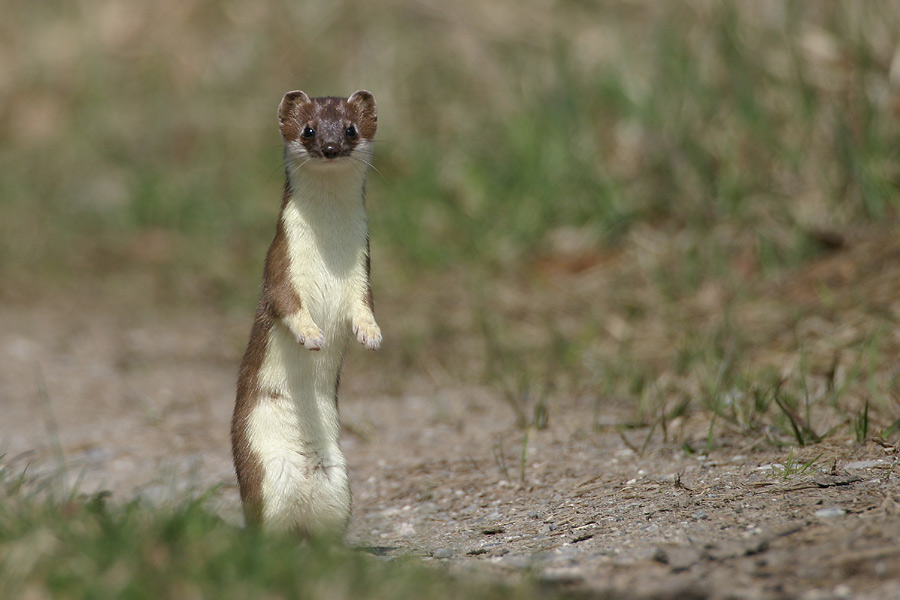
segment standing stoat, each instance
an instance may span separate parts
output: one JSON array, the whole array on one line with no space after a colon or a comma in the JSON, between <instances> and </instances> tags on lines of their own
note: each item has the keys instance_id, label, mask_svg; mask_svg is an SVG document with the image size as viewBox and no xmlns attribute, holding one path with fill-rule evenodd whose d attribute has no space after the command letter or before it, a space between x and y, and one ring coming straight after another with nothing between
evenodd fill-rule
<instances>
[{"instance_id":1,"label":"standing stoat","mask_svg":"<svg viewBox=\"0 0 900 600\"><path fill-rule=\"evenodd\" d=\"M234 461L246 522L276 529L294 529L303 534L342 533L350 517L350 493L345 459L340 448L337 395L342 359L352 333L367 349L378 349L383 338L373 315L367 219L364 203L364 184L371 157L377 119L375 100L369 91L357 91L348 98L327 97L310 99L303 91L291 91L284 96L277 112L283 141L286 179L276 234L266 258L261 296L246 352L240 368L231 432Z\"/></svg>"}]
</instances>

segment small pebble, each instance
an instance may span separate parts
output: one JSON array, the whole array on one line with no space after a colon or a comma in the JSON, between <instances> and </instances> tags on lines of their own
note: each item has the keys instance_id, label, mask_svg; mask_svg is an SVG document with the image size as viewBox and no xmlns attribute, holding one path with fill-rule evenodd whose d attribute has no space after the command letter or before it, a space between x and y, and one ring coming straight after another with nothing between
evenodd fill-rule
<instances>
[{"instance_id":1,"label":"small pebble","mask_svg":"<svg viewBox=\"0 0 900 600\"><path fill-rule=\"evenodd\" d=\"M708 514L706 511L702 510L698 510L693 513L692 512L691 518L695 520L701 520L706 519L708 518Z\"/></svg>"},{"instance_id":2,"label":"small pebble","mask_svg":"<svg viewBox=\"0 0 900 600\"><path fill-rule=\"evenodd\" d=\"M851 588L845 584L839 584L834 588L833 592L836 598L843 599L847 598L848 599L853 597L853 593Z\"/></svg>"},{"instance_id":3,"label":"small pebble","mask_svg":"<svg viewBox=\"0 0 900 600\"><path fill-rule=\"evenodd\" d=\"M433 558L440 559L450 559L453 555L453 551L448 548L439 548L434 550L432 554Z\"/></svg>"},{"instance_id":4,"label":"small pebble","mask_svg":"<svg viewBox=\"0 0 900 600\"><path fill-rule=\"evenodd\" d=\"M847 512L843 509L835 507L827 508L821 509L815 512L815 516L823 519L834 518L842 516Z\"/></svg>"}]
</instances>

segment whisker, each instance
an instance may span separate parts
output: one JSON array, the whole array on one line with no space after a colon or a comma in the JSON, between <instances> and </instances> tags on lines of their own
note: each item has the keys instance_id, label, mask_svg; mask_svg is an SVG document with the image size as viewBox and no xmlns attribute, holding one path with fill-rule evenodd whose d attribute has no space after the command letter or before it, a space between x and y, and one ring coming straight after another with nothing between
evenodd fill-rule
<instances>
[{"instance_id":1,"label":"whisker","mask_svg":"<svg viewBox=\"0 0 900 600\"><path fill-rule=\"evenodd\" d=\"M299 164L293 161L290 163L289 167L291 170L291 174L295 176L295 175L299 174L302 169L314 159L307 155L302 158L304 159Z\"/></svg>"},{"instance_id":2,"label":"whisker","mask_svg":"<svg viewBox=\"0 0 900 600\"><path fill-rule=\"evenodd\" d=\"M351 159L360 162L364 164L369 168L375 171L381 177L386 180L386 178L380 170L372 164L372 162L358 156L350 155Z\"/></svg>"},{"instance_id":3,"label":"whisker","mask_svg":"<svg viewBox=\"0 0 900 600\"><path fill-rule=\"evenodd\" d=\"M356 162L354 158L354 157L351 156L351 164L357 171L360 175L364 176L365 174L364 172Z\"/></svg>"},{"instance_id":4,"label":"whisker","mask_svg":"<svg viewBox=\"0 0 900 600\"><path fill-rule=\"evenodd\" d=\"M285 164L282 158L276 166L271 169L269 173L268 173L270 177L274 176L279 173L283 176L285 168Z\"/></svg>"}]
</instances>

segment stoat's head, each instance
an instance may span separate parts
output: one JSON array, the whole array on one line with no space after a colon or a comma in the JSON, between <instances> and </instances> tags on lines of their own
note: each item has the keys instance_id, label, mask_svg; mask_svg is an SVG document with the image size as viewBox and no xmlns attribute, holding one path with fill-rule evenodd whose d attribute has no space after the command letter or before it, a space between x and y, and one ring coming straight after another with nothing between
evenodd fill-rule
<instances>
[{"instance_id":1,"label":"stoat's head","mask_svg":"<svg viewBox=\"0 0 900 600\"><path fill-rule=\"evenodd\" d=\"M279 107L278 115L281 134L285 142L285 157L288 165L296 169L344 164L356 162L368 166L372 151L372 143L377 127L376 103L373 95L368 90L355 91L349 98L328 97L310 98L303 91L292 91L285 94Z\"/></svg>"}]
</instances>

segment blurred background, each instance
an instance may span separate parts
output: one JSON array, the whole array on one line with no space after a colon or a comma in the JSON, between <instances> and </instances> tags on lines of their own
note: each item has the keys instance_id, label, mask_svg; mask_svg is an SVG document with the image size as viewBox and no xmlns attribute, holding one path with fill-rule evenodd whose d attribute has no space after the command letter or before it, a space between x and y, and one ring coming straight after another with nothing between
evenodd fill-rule
<instances>
[{"instance_id":1,"label":"blurred background","mask_svg":"<svg viewBox=\"0 0 900 600\"><path fill-rule=\"evenodd\" d=\"M539 425L556 398L586 398L602 427L601 405L619 400L634 408L636 422L650 424L696 414L747 434L809 443L835 427L846 433L896 432L900 250L897 223L900 140L900 5L894 2L551 1L543 0L345 2L225 1L6 0L0 35L0 303L59 309L75 301L113 311L170 310L220 313L240 324L228 347L239 357L255 305L265 250L272 239L283 179L275 109L285 90L345 96L362 87L375 93L380 117L373 171L368 186L376 307L387 339L384 353L353 359L392 372L493 386L523 425ZM810 404L824 411L810 418Z\"/></svg>"}]
</instances>

